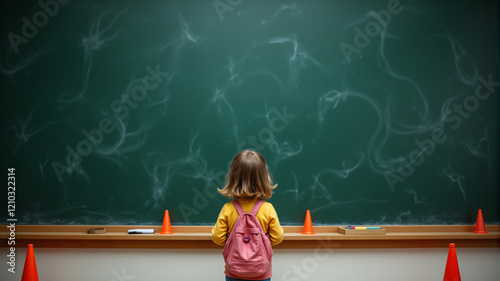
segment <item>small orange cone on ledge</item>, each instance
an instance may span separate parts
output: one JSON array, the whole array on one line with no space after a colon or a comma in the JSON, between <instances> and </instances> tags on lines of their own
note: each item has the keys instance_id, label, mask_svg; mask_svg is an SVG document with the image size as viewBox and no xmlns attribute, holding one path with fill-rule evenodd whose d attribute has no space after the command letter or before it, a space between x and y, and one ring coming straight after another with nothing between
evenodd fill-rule
<instances>
[{"instance_id":1,"label":"small orange cone on ledge","mask_svg":"<svg viewBox=\"0 0 500 281\"><path fill-rule=\"evenodd\" d=\"M474 233L479 234L485 234L489 233L485 230L485 227L482 213L482 209L479 209L477 218L476 225Z\"/></svg>"},{"instance_id":2,"label":"small orange cone on ledge","mask_svg":"<svg viewBox=\"0 0 500 281\"><path fill-rule=\"evenodd\" d=\"M23 272L21 281L39 281L36 264L33 246L33 244L28 244L28 247Z\"/></svg>"},{"instance_id":3,"label":"small orange cone on ledge","mask_svg":"<svg viewBox=\"0 0 500 281\"><path fill-rule=\"evenodd\" d=\"M161 234L173 234L173 232L171 226L169 215L169 211L167 210L165 210L165 212L162 229L160 233Z\"/></svg>"},{"instance_id":4,"label":"small orange cone on ledge","mask_svg":"<svg viewBox=\"0 0 500 281\"><path fill-rule=\"evenodd\" d=\"M461 280L458 263L456 252L455 245L454 243L450 243L449 247L449 251L443 281L461 281Z\"/></svg>"},{"instance_id":5,"label":"small orange cone on ledge","mask_svg":"<svg viewBox=\"0 0 500 281\"><path fill-rule=\"evenodd\" d=\"M307 210L306 215L304 226L304 230L303 230L302 234L315 234L315 233L313 229L311 217L310 210Z\"/></svg>"}]
</instances>

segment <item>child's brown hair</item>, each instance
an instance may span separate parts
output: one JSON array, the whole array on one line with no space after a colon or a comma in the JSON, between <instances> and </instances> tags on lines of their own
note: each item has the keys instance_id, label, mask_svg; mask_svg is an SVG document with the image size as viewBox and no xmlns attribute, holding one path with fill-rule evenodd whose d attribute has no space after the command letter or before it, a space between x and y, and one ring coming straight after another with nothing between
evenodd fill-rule
<instances>
[{"instance_id":1,"label":"child's brown hair","mask_svg":"<svg viewBox=\"0 0 500 281\"><path fill-rule=\"evenodd\" d=\"M276 188L278 184L274 184L268 171L267 165L262 155L257 152L250 150L243 150L236 155L233 159L226 178L226 183L224 189L218 189L219 193L230 198L235 198L252 199L256 198L267 199L271 198L272 194L272 190Z\"/></svg>"}]
</instances>

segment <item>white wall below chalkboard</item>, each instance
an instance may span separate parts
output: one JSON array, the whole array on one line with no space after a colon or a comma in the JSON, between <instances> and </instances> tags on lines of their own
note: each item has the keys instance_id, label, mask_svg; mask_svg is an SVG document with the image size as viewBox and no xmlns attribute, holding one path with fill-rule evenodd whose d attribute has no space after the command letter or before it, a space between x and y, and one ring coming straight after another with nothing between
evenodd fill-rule
<instances>
[{"instance_id":1,"label":"white wall below chalkboard","mask_svg":"<svg viewBox=\"0 0 500 281\"><path fill-rule=\"evenodd\" d=\"M186 280L220 281L224 280L223 270L224 264L219 250L173 250L151 249L71 249L39 248L35 246L35 255L40 280L62 281L73 280L135 281ZM339 249L275 250L273 261L273 280L288 281L310 280L319 281L344 280L374 280L401 281L442 280L448 252L448 248L424 248L420 249ZM457 248L457 254L462 280L488 281L500 279L500 248ZM8 272L5 266L0 273L0 280L20 280L26 254L26 248L17 250L16 276Z\"/></svg>"}]
</instances>

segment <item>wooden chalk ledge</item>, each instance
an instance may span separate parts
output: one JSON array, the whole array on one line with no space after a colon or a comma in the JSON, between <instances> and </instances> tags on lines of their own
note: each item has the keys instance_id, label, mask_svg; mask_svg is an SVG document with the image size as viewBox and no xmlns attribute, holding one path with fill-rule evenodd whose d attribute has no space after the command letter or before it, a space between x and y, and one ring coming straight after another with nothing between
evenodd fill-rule
<instances>
[{"instance_id":1,"label":"wooden chalk ledge","mask_svg":"<svg viewBox=\"0 0 500 281\"><path fill-rule=\"evenodd\" d=\"M223 249L211 241L211 234L212 226L172 226L173 234L160 234L162 226L104 225L16 225L15 235L16 247L24 247L28 244L35 244L37 248L133 248L166 249ZM361 249L374 248L447 248L450 243L454 243L459 247L500 247L500 225L486 225L487 234L474 234L474 225L411 225L407 226L380 226L386 231L385 235L365 232L361 235L346 233L339 233L340 226L314 226L314 235L303 235L303 226L283 226L285 232L283 242L274 248L278 249L304 249L329 248L357 248ZM139 234L129 235L127 230L136 228L147 228L154 229L154 234ZM7 241L12 233L3 231L0 234L0 247L8 247ZM8 230L5 224L0 229Z\"/></svg>"}]
</instances>

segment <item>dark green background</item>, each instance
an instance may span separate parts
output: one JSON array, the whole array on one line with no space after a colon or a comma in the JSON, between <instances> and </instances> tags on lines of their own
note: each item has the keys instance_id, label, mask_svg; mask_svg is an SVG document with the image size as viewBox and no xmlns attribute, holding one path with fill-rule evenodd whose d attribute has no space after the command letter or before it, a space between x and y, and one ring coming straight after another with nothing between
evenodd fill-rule
<instances>
[{"instance_id":1,"label":"dark green background","mask_svg":"<svg viewBox=\"0 0 500 281\"><path fill-rule=\"evenodd\" d=\"M2 21L1 58L2 170L5 185L7 181L7 168L16 168L16 217L19 224L160 224L167 208L173 224L213 224L221 207L228 199L214 193L232 158L240 149L253 148L263 154L278 186L271 200L283 224L302 224L307 209L311 209L313 221L318 224L473 224L480 207L487 223L500 224L498 172L498 88L457 124L458 113L445 113L473 95L481 77L498 81L498 1L400 1L399 13L391 14L390 22L354 53L347 60L340 46L345 43L355 47L356 32L376 23L372 11L377 13L396 1L271 1L244 0L219 16L213 1L68 1L29 40L13 49L9 37L22 36L23 16L33 23L33 16L44 10L34 1L2 1L0 12ZM397 175L412 151L420 150L414 141L430 139L435 128L442 128L447 140L424 156L422 165L414 166L413 173L391 187L384 176L390 172ZM103 133L102 143L92 147L92 153L71 167L66 161L68 147L77 151L78 144L86 139L81 130L97 129L104 118L110 118L116 127L112 133ZM125 106L120 100L148 74L146 66L169 74L126 114L111 105ZM2 222L7 220L7 191L0 192ZM59 180L54 169L56 162L67 167Z\"/></svg>"}]
</instances>

